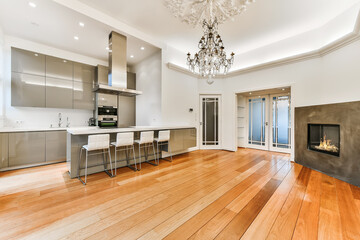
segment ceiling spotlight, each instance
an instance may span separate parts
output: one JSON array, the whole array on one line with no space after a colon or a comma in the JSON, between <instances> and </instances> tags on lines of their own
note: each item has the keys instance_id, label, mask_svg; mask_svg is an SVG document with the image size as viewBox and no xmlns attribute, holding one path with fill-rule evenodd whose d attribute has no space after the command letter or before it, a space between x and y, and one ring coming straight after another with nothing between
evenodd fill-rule
<instances>
[{"instance_id":1,"label":"ceiling spotlight","mask_svg":"<svg viewBox=\"0 0 360 240\"><path fill-rule=\"evenodd\" d=\"M37 58L38 54L37 53L34 54Z\"/></svg>"},{"instance_id":2,"label":"ceiling spotlight","mask_svg":"<svg viewBox=\"0 0 360 240\"><path fill-rule=\"evenodd\" d=\"M145 47L142 47L139 49L144 50L145 50Z\"/></svg>"},{"instance_id":3,"label":"ceiling spotlight","mask_svg":"<svg viewBox=\"0 0 360 240\"><path fill-rule=\"evenodd\" d=\"M74 36L75 41L76 40L79 40L79 37L78 36Z\"/></svg>"},{"instance_id":4,"label":"ceiling spotlight","mask_svg":"<svg viewBox=\"0 0 360 240\"><path fill-rule=\"evenodd\" d=\"M134 55L130 55L130 58L134 58Z\"/></svg>"},{"instance_id":5,"label":"ceiling spotlight","mask_svg":"<svg viewBox=\"0 0 360 240\"><path fill-rule=\"evenodd\" d=\"M28 3L29 5L30 6L34 8L36 7L36 4L34 2L30 2Z\"/></svg>"},{"instance_id":6,"label":"ceiling spotlight","mask_svg":"<svg viewBox=\"0 0 360 240\"><path fill-rule=\"evenodd\" d=\"M83 22L79 22L79 26L82 27L86 26L85 25Z\"/></svg>"}]
</instances>

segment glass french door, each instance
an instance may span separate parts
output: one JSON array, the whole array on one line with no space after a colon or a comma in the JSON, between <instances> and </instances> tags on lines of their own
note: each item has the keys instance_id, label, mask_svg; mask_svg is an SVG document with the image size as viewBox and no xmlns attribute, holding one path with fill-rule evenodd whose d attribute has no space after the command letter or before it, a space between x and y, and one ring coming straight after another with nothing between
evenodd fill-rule
<instances>
[{"instance_id":1,"label":"glass french door","mask_svg":"<svg viewBox=\"0 0 360 240\"><path fill-rule=\"evenodd\" d=\"M265 150L268 150L268 138L269 140L268 133L268 96L260 96L256 97L248 98L247 104L248 120L248 128L247 130L248 134L247 147Z\"/></svg>"},{"instance_id":2,"label":"glass french door","mask_svg":"<svg viewBox=\"0 0 360 240\"><path fill-rule=\"evenodd\" d=\"M276 151L281 152L290 153L291 145L291 97L288 95L271 95L271 120L272 118L271 125L271 140L270 151Z\"/></svg>"},{"instance_id":3,"label":"glass french door","mask_svg":"<svg viewBox=\"0 0 360 240\"><path fill-rule=\"evenodd\" d=\"M246 147L279 152L290 153L291 145L291 95L283 94L281 95L269 95L247 98L247 138Z\"/></svg>"},{"instance_id":4,"label":"glass french door","mask_svg":"<svg viewBox=\"0 0 360 240\"><path fill-rule=\"evenodd\" d=\"M200 98L200 137L201 135L200 147L203 149L220 149L220 125L221 127L220 120L220 107L221 95L201 95Z\"/></svg>"}]
</instances>

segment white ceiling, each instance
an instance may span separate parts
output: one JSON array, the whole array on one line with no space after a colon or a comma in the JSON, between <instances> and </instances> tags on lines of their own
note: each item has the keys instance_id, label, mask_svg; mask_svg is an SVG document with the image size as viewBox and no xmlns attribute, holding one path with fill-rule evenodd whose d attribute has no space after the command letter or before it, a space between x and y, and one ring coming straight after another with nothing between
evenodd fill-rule
<instances>
[{"instance_id":1,"label":"white ceiling","mask_svg":"<svg viewBox=\"0 0 360 240\"><path fill-rule=\"evenodd\" d=\"M108 34L115 28L79 13L77 9L73 10L53 1L46 0L0 0L0 23L5 33L12 36L23 38L51 46L107 61L108 56L105 48L108 42ZM360 2L359 0L259 0L249 6L246 12L236 17L233 21L229 21L219 26L219 32L223 39L227 52L233 51L237 54L261 47L302 33L320 27L355 4ZM79 2L102 12L113 18L134 28L157 40L184 52L197 52L197 43L202 35L202 31L200 27L193 28L172 16L169 10L164 7L163 0L70 0L62 0L70 3ZM143 41L128 35L128 60L129 66L140 61L159 49ZM28 4L29 1L36 3L37 7L32 9ZM86 23L84 29L78 26L79 21ZM79 37L78 41L73 40L75 35ZM145 47L145 51L140 50L141 45ZM129 57L134 54L134 58Z\"/></svg>"},{"instance_id":2,"label":"white ceiling","mask_svg":"<svg viewBox=\"0 0 360 240\"><path fill-rule=\"evenodd\" d=\"M108 36L111 31L115 29L70 9L48 0L29 0L37 5L35 8L30 7L27 0L0 0L0 23L5 34L22 38L47 45L69 51L107 61L109 56L106 48L108 44ZM141 40L128 35L127 52L128 65L132 65L140 61L149 56L159 49ZM83 22L85 26L80 28L79 22ZM74 40L74 36L78 36L80 40ZM142 46L146 50L140 50Z\"/></svg>"},{"instance_id":3,"label":"white ceiling","mask_svg":"<svg viewBox=\"0 0 360 240\"><path fill-rule=\"evenodd\" d=\"M299 34L320 27L355 4L360 2L359 0L259 0L254 3L250 4L247 11L239 16L235 17L234 21L229 21L219 26L219 31L224 41L225 46L228 52L233 51L236 53L246 52ZM200 27L193 28L190 26L173 17L168 9L164 7L163 0L116 0L79 0L79 1L105 13L147 34L162 40L167 44L184 52L189 51L193 52L197 50L197 43L202 35L202 31Z\"/></svg>"}]
</instances>

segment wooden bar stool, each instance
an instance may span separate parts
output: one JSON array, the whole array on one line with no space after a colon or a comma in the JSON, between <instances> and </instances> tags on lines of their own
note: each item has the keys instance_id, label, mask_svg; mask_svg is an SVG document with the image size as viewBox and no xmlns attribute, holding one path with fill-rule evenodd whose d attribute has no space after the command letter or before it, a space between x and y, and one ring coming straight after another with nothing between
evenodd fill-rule
<instances>
[{"instance_id":1,"label":"wooden bar stool","mask_svg":"<svg viewBox=\"0 0 360 240\"><path fill-rule=\"evenodd\" d=\"M99 134L97 135L89 135L88 138L88 144L82 146L80 152L80 156L78 166L78 170L77 175L79 180L85 185L86 185L87 181L88 159L89 156L102 154L103 155L103 159L104 171L111 177L113 177L112 163L111 158L109 141L110 137L109 134ZM82 151L84 150L86 151L85 168L85 181L82 180L80 176L80 168L82 157ZM107 160L105 160L105 155L106 151L108 153L108 157L110 161L111 175L109 172L107 168ZM98 153L89 154L89 152L97 151L101 151L102 152ZM93 167L95 166L91 166L89 167Z\"/></svg>"},{"instance_id":2,"label":"wooden bar stool","mask_svg":"<svg viewBox=\"0 0 360 240\"><path fill-rule=\"evenodd\" d=\"M156 166L158 165L155 151L154 142L154 131L148 131L144 132L141 132L140 134L140 138L139 140L135 140L135 143L138 144L139 148L139 163L140 167L139 170L141 170L141 148L143 148L144 149L145 161L146 162L152 165ZM148 149L152 144L154 160L155 163L148 161L149 154L148 153Z\"/></svg>"},{"instance_id":3,"label":"wooden bar stool","mask_svg":"<svg viewBox=\"0 0 360 240\"><path fill-rule=\"evenodd\" d=\"M119 162L125 161L128 162L126 166L135 171L137 171L136 159L135 155L134 144L134 133L132 132L129 132L125 133L117 133L116 142L112 142L111 145L115 147L115 177L117 172L117 166L116 168L117 162L117 152L125 151L126 157L126 159L119 160ZM134 167L129 164L129 150L131 150L131 148L133 153Z\"/></svg>"},{"instance_id":4,"label":"wooden bar stool","mask_svg":"<svg viewBox=\"0 0 360 240\"><path fill-rule=\"evenodd\" d=\"M159 165L160 153L162 150L161 146L167 146L168 149L167 149L170 155L170 159L162 158L163 159L167 161L173 162L172 161L172 154L170 146L170 130L165 130L167 131L159 131L158 136L158 138L155 138L154 141L156 142L157 148L157 155L158 163ZM159 149L159 145L160 147L160 152Z\"/></svg>"}]
</instances>

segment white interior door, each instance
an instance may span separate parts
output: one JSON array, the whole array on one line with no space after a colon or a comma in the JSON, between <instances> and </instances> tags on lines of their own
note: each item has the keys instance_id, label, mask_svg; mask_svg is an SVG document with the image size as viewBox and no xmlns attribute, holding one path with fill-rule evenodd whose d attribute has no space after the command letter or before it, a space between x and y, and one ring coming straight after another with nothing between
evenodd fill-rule
<instances>
[{"instance_id":1,"label":"white interior door","mask_svg":"<svg viewBox=\"0 0 360 240\"><path fill-rule=\"evenodd\" d=\"M279 152L290 153L291 151L291 99L290 95L284 94L280 95L270 95L271 103L271 129L270 150Z\"/></svg>"},{"instance_id":2,"label":"white interior door","mask_svg":"<svg viewBox=\"0 0 360 240\"><path fill-rule=\"evenodd\" d=\"M264 150L269 150L269 113L268 109L269 103L268 96L259 96L247 98L246 104L247 114L246 113L247 119L247 131L246 129L247 134L246 147Z\"/></svg>"},{"instance_id":3,"label":"white interior door","mask_svg":"<svg viewBox=\"0 0 360 240\"><path fill-rule=\"evenodd\" d=\"M220 128L221 124L221 118L220 120L221 112L221 95L200 95L200 138L201 136L200 143L200 149L221 149L221 132Z\"/></svg>"}]
</instances>

